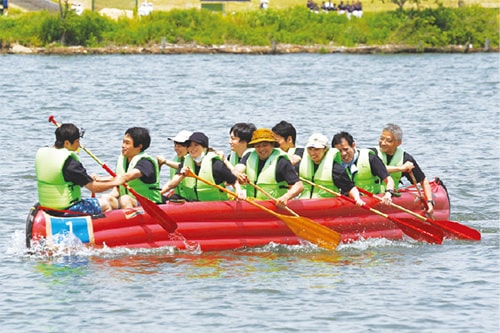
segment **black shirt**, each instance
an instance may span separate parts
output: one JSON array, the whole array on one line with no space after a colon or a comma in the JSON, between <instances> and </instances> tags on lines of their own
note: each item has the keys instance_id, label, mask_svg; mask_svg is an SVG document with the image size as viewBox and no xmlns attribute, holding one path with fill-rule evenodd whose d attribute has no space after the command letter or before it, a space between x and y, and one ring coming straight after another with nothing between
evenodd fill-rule
<instances>
[{"instance_id":1,"label":"black shirt","mask_svg":"<svg viewBox=\"0 0 500 333\"><path fill-rule=\"evenodd\" d=\"M277 182L287 181L285 182L289 185L292 185L301 180L300 179L298 174L294 167L288 159L281 157L279 157L277 164L275 177ZM247 160L251 153L246 153L242 158L239 163L240 164L246 165ZM259 159L257 175L259 174L265 164L266 160L263 161Z\"/></svg>"},{"instance_id":2,"label":"black shirt","mask_svg":"<svg viewBox=\"0 0 500 333\"><path fill-rule=\"evenodd\" d=\"M93 180L88 174L86 170L83 166L81 162L78 161L71 157L68 157L64 164L62 172L64 177L65 181L70 182L83 187L85 186Z\"/></svg>"},{"instance_id":3,"label":"black shirt","mask_svg":"<svg viewBox=\"0 0 500 333\"><path fill-rule=\"evenodd\" d=\"M417 182L419 183L424 180L425 176L425 175L414 158L413 157L413 156L406 152L404 152L403 157L403 164L409 161L409 162L413 162L414 168L412 172ZM405 177L410 183L413 183L412 179L409 173L410 172L403 172L401 177ZM389 164L393 157L394 156L390 155L386 154L387 158L387 163ZM372 148L370 149L376 153L377 153L377 149L376 148Z\"/></svg>"},{"instance_id":4,"label":"black shirt","mask_svg":"<svg viewBox=\"0 0 500 333\"><path fill-rule=\"evenodd\" d=\"M226 182L229 184L234 184L237 180L236 176L232 173L222 160L214 158L212 161L212 172L214 179L215 184L220 184ZM192 171L198 175L200 168L195 162L195 170ZM184 160L179 165L177 172L179 174L184 165Z\"/></svg>"}]
</instances>

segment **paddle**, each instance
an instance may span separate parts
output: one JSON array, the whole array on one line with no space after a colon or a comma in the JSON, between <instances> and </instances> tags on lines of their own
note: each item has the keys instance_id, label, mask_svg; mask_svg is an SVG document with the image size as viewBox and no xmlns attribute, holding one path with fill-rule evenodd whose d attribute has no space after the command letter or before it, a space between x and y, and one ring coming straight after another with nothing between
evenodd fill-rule
<instances>
[{"instance_id":1,"label":"paddle","mask_svg":"<svg viewBox=\"0 0 500 333\"><path fill-rule=\"evenodd\" d=\"M454 221L442 220L436 220L428 218L405 208L397 205L393 204L393 206L402 210L420 219L436 226L443 229L447 234L450 238L454 238L479 241L481 238L480 232L474 229ZM420 198L423 202L426 210L428 209L426 198L421 196L422 194L418 186L415 178L412 172L410 170L410 174L413 183L417 190L419 194ZM375 197L379 199L376 195ZM358 188L360 191L362 190Z\"/></svg>"},{"instance_id":2,"label":"paddle","mask_svg":"<svg viewBox=\"0 0 500 333\"><path fill-rule=\"evenodd\" d=\"M481 234L476 230L466 226L454 221L442 220L432 220L428 218L399 205L391 202L391 206L396 208L420 219L436 226L442 229L446 234L458 239L475 240L481 240ZM383 199L366 190L359 187L357 187L360 192L368 196L373 197L380 201Z\"/></svg>"},{"instance_id":3,"label":"paddle","mask_svg":"<svg viewBox=\"0 0 500 333\"><path fill-rule=\"evenodd\" d=\"M136 192L133 188L129 187L125 182L124 185L136 198L146 212L158 222L167 232L172 233L176 230L177 226L176 222L171 219L159 206L145 197ZM112 170L85 147L80 144L80 147L91 157L105 170L113 177L116 177L116 173ZM61 125L55 120L54 116L50 115L49 118L49 122L51 122L58 127Z\"/></svg>"},{"instance_id":4,"label":"paddle","mask_svg":"<svg viewBox=\"0 0 500 333\"><path fill-rule=\"evenodd\" d=\"M261 205L247 198L244 200L250 204L263 210L273 215L283 221L293 233L299 237L328 250L333 250L337 247L341 240L341 235L333 230L307 218L296 216L289 216L280 214ZM237 194L221 186L211 182L195 174L190 170L188 169L186 176L193 177L230 195L237 198Z\"/></svg>"},{"instance_id":5,"label":"paddle","mask_svg":"<svg viewBox=\"0 0 500 333\"><path fill-rule=\"evenodd\" d=\"M429 208L425 194L423 195L417 183L412 171L410 169L409 174L412 180L413 185L415 186L418 192L419 198L423 203L426 210L426 212ZM432 215L430 214L431 219L434 219Z\"/></svg>"},{"instance_id":6,"label":"paddle","mask_svg":"<svg viewBox=\"0 0 500 333\"><path fill-rule=\"evenodd\" d=\"M398 219L382 212L372 208L365 205L366 206L359 206L385 218L388 219L398 225L399 228L406 234L412 238L416 240L424 240L430 243L437 244L441 244L443 239L443 234L441 230L429 225L423 223L415 224L416 221L410 220L410 221ZM352 203L356 204L356 201L350 197L344 196L328 188L310 181L301 177L301 180L313 186L315 186L340 198L348 201Z\"/></svg>"},{"instance_id":7,"label":"paddle","mask_svg":"<svg viewBox=\"0 0 500 333\"><path fill-rule=\"evenodd\" d=\"M249 186L250 185L265 195L270 199L276 202L276 199L263 189L257 185L251 182L248 182ZM299 216L299 214L298 214L287 206L285 206L284 209L285 209L291 214L295 216Z\"/></svg>"}]
</instances>

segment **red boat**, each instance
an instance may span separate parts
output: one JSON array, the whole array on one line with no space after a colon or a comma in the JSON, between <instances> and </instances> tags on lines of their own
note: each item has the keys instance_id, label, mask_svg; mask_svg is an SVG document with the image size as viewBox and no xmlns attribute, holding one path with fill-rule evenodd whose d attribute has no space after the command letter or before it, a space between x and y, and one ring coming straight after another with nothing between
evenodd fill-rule
<instances>
[{"instance_id":1,"label":"red boat","mask_svg":"<svg viewBox=\"0 0 500 333\"><path fill-rule=\"evenodd\" d=\"M169 233L140 207L131 209L116 210L97 216L55 216L51 212L42 210L36 204L31 210L26 221L26 238L28 247L41 242L49 246L54 245L61 236L70 233L79 238L81 242L93 247L103 247L154 248L168 246L183 249L194 244L204 251L214 251L263 246L272 242L279 244L298 244L302 241L287 226L279 217L244 201L230 200L217 202L185 202L181 203L169 202L159 206L177 225L176 233ZM387 214L390 218L383 217L341 198L294 200L289 201L289 208L300 215L340 233L342 242L347 243L361 239L374 238L384 238L394 240L401 240L405 234L398 223L393 223L396 218L418 224L425 223L398 208L381 204L375 197L362 197L368 206ZM435 206L434 220L448 220L450 215L450 204L447 190L440 180L436 179L431 184ZM401 196L392 198L394 203L420 215L425 210L414 185L400 190ZM283 215L290 214L285 210L277 209L272 201L255 201L266 208Z\"/></svg>"}]
</instances>

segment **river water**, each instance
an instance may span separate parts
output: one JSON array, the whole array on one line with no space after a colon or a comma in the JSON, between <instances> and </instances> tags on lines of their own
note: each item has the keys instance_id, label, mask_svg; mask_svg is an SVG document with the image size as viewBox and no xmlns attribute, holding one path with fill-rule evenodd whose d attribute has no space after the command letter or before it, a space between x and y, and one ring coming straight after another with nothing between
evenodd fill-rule
<instances>
[{"instance_id":1,"label":"river water","mask_svg":"<svg viewBox=\"0 0 500 333\"><path fill-rule=\"evenodd\" d=\"M167 331L188 332L500 332L499 215L500 162L499 143L500 70L498 54L336 55L295 54L274 56L217 55L165 55L55 56L1 55L0 90L1 193L0 250L1 272L0 321L4 332L163 332ZM414 155L429 178L440 177L449 190L452 208L451 219L481 230L482 242L446 241L440 246L405 241L369 240L340 246L334 254L309 246L280 246L272 244L262 248L210 253L173 252L169 250L81 249L56 255L28 254L24 247L24 222L30 206L37 200L33 160L38 147L54 143L54 127L47 121L50 114L61 122L72 122L87 130L82 143L104 162L112 165L119 153L123 133L129 126L148 126L152 136L151 154L173 155L172 143L165 139L183 129L206 132L212 147L229 152L228 129L236 122L253 122L259 127L271 127L282 119L292 122L298 130L297 144L303 145L312 132L321 132L331 138L339 130L351 131L360 147L375 146L383 124L396 122L404 129L404 148ZM105 175L104 171L82 152L81 157L90 172Z\"/></svg>"}]
</instances>

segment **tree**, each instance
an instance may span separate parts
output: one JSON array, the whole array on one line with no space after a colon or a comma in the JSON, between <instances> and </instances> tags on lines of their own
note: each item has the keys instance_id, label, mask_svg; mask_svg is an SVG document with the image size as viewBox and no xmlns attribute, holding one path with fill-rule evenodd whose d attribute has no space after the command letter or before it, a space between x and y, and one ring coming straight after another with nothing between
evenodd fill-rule
<instances>
[{"instance_id":1,"label":"tree","mask_svg":"<svg viewBox=\"0 0 500 333\"><path fill-rule=\"evenodd\" d=\"M404 5L407 3L413 3L417 5L417 8L423 0L380 0L384 3L387 1L397 5L399 10L403 10Z\"/></svg>"}]
</instances>

